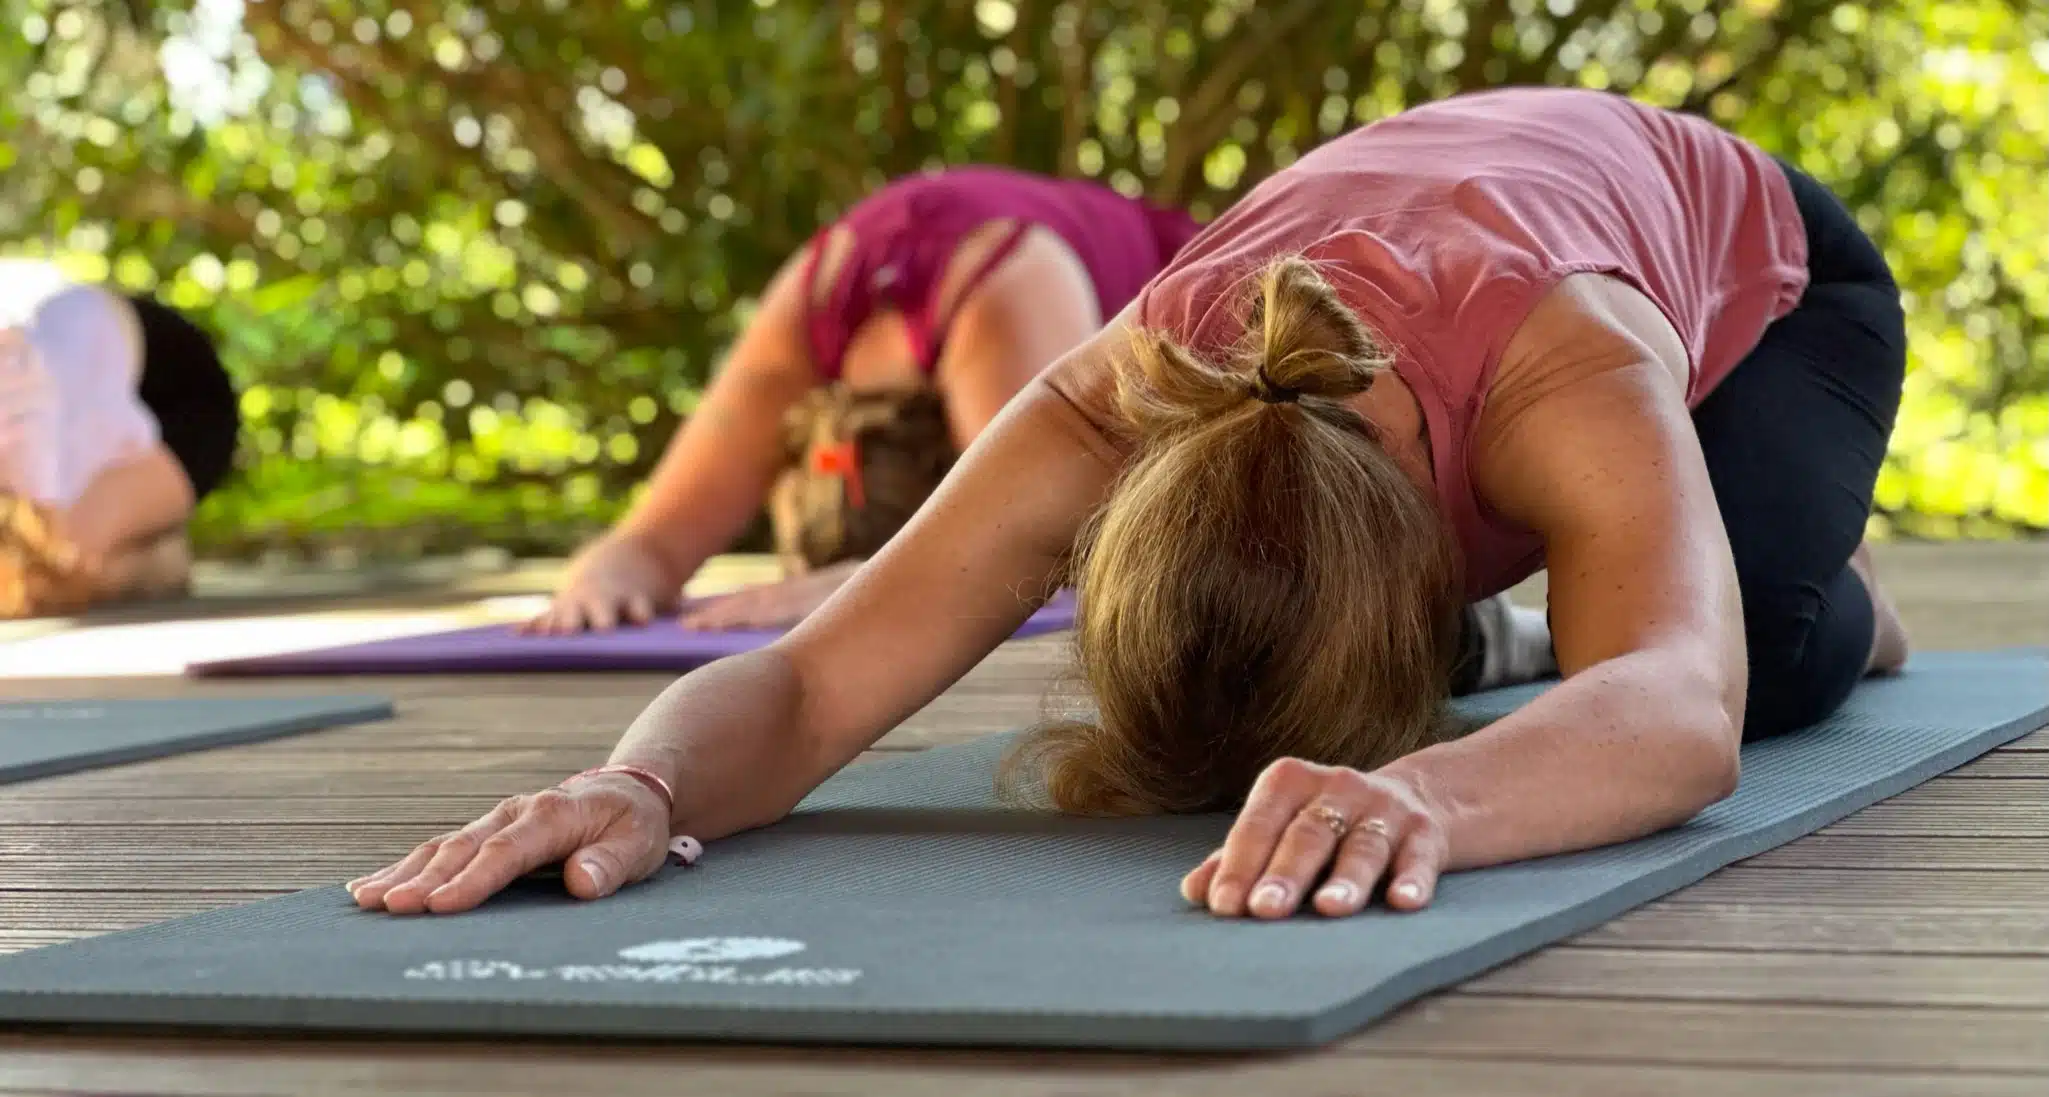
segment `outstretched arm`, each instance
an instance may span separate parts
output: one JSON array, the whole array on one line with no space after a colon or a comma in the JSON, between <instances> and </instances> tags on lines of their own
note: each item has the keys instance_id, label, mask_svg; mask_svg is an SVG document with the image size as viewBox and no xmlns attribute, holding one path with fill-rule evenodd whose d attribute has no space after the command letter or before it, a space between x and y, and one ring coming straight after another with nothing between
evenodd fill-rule
<instances>
[{"instance_id":1,"label":"outstretched arm","mask_svg":"<svg viewBox=\"0 0 2049 1097\"><path fill-rule=\"evenodd\" d=\"M400 913L469 910L525 872L565 859L565 884L574 895L594 899L655 871L672 830L707 841L775 821L900 721L923 707L1008 637L1047 596L1083 522L1109 486L1119 462L1096 417L1081 410L1100 383L1122 326L1114 324L1035 381L1000 413L908 526L816 613L769 647L716 662L685 676L662 693L630 727L611 761L642 768L674 791L672 803L631 775L608 774L510 801L467 827L424 844L403 860L350 886L359 905Z\"/></svg>"},{"instance_id":2,"label":"outstretched arm","mask_svg":"<svg viewBox=\"0 0 2049 1097\"><path fill-rule=\"evenodd\" d=\"M788 263L771 282L758 309L696 409L671 442L649 480L645 493L620 524L620 531L645 541L674 573L686 578L736 537L759 510L781 462L784 414L816 384L815 369L804 337L801 257Z\"/></svg>"},{"instance_id":3,"label":"outstretched arm","mask_svg":"<svg viewBox=\"0 0 2049 1097\"><path fill-rule=\"evenodd\" d=\"M616 527L578 553L549 607L525 627L545 634L609 628L621 621L642 624L677 605L683 584L708 559L731 543L759 510L780 465L785 414L815 383L814 370L803 335L802 256L788 263L768 287L760 306L709 387L701 404L672 439L639 501Z\"/></svg>"},{"instance_id":4,"label":"outstretched arm","mask_svg":"<svg viewBox=\"0 0 2049 1097\"><path fill-rule=\"evenodd\" d=\"M652 704L622 741L612 760L646 767L680 782L675 823L685 832L708 839L772 821L891 728L926 705L1007 638L1050 596L1078 531L1113 479L1118 459L1093 416L1080 410L1072 394L1096 389L1089 376L1108 372L1105 357L1123 331L1115 324L1017 394L907 526L818 610L776 643L749 655L721 661L679 681ZM750 774L743 793L732 774Z\"/></svg>"}]
</instances>

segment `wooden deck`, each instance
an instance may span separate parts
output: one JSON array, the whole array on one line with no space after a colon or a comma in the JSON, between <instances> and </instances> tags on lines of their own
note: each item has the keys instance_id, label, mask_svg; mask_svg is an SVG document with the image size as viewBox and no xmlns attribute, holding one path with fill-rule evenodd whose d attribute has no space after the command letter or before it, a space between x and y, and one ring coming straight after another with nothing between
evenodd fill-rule
<instances>
[{"instance_id":1,"label":"wooden deck","mask_svg":"<svg viewBox=\"0 0 2049 1097\"><path fill-rule=\"evenodd\" d=\"M98 1037L0 1033L0 1093L306 1094L340 1092L488 1094L929 1095L1291 1094L1792 1095L2039 1095L2049 1091L2049 734L2039 734L1810 837L1741 864L1580 937L1425 1000L1329 1050L1299 1056L1210 1058L1048 1054L921 1053L477 1042ZM334 882L376 865L496 801L599 759L664 677L526 677L503 679L386 679L322 684L390 693L401 705L396 721L0 788L0 950L20 949ZM1892 550L1879 564L1926 648L2049 645L2049 545ZM898 751L969 737L1032 719L1061 649L1051 639L1011 645L882 744ZM305 683L194 683L126 677L100 681L0 681L0 698L301 691Z\"/></svg>"}]
</instances>

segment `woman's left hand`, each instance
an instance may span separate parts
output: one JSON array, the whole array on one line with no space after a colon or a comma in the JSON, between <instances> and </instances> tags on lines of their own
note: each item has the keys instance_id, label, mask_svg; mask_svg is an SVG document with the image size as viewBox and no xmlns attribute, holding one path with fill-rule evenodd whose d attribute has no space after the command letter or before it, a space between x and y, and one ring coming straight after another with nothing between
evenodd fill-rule
<instances>
[{"instance_id":1,"label":"woman's left hand","mask_svg":"<svg viewBox=\"0 0 2049 1097\"><path fill-rule=\"evenodd\" d=\"M700 601L686 608L679 618L683 627L702 630L771 629L792 627L819 607L858 569L858 562L845 565L835 565L779 582L747 588Z\"/></svg>"},{"instance_id":2,"label":"woman's left hand","mask_svg":"<svg viewBox=\"0 0 2049 1097\"><path fill-rule=\"evenodd\" d=\"M1183 879L1183 897L1223 917L1287 918L1305 905L1324 916L1343 917L1360 911L1385 879L1387 905L1399 910L1418 910L1429 902L1448 855L1445 824L1410 783L1381 771L1370 773L1285 758L1270 765L1260 776L1223 845Z\"/></svg>"}]
</instances>

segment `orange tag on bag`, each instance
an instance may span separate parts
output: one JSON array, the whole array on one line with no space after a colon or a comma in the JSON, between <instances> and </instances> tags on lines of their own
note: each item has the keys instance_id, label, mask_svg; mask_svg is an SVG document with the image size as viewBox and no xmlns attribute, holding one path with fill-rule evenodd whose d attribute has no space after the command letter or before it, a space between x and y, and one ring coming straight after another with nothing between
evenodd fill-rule
<instances>
[{"instance_id":1,"label":"orange tag on bag","mask_svg":"<svg viewBox=\"0 0 2049 1097\"><path fill-rule=\"evenodd\" d=\"M865 499L858 450L853 442L847 441L816 448L812 451L811 460L812 470L815 474L837 476L845 482L850 505L857 510L865 507Z\"/></svg>"}]
</instances>

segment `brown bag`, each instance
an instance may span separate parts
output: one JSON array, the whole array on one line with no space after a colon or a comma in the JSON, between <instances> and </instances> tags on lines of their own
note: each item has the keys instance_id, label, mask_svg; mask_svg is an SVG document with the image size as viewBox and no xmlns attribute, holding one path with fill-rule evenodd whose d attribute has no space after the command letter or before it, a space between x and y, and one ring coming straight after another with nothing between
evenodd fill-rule
<instances>
[{"instance_id":1,"label":"brown bag","mask_svg":"<svg viewBox=\"0 0 2049 1097\"><path fill-rule=\"evenodd\" d=\"M924 389L854 391L837 384L812 391L785 420L786 468L773 487L769 507L776 549L789 575L872 555L905 525L945 477L957 456L940 396Z\"/></svg>"}]
</instances>

